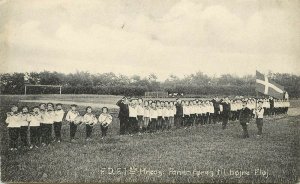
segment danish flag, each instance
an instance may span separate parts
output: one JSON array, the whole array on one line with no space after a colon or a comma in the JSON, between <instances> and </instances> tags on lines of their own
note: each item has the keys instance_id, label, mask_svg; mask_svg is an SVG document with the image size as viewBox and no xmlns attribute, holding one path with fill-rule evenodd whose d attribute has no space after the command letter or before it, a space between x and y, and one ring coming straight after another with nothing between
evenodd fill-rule
<instances>
[{"instance_id":1,"label":"danish flag","mask_svg":"<svg viewBox=\"0 0 300 184\"><path fill-rule=\"evenodd\" d=\"M278 99L283 99L284 93L285 92L284 87L278 84L271 80L265 75L257 71L256 72L256 91L257 91L266 95L268 95Z\"/></svg>"}]
</instances>

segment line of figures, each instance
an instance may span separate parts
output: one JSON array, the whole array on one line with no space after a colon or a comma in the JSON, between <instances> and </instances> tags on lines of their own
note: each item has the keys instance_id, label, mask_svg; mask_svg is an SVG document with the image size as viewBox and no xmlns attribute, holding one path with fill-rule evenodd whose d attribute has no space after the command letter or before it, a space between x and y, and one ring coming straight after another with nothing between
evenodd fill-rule
<instances>
[{"instance_id":1,"label":"line of figures","mask_svg":"<svg viewBox=\"0 0 300 184\"><path fill-rule=\"evenodd\" d=\"M120 123L120 134L132 134L137 133L161 131L169 129L173 127L177 128L184 127L186 128L195 125L201 125L213 123L222 122L222 128L226 129L229 120L233 121L238 120L243 121L243 112L244 109L249 114L244 117L247 122L252 118L260 119L262 116L258 115L256 110L260 109L259 113L265 115L286 114L290 105L290 102L286 100L280 100L271 98L265 99L246 98L229 100L229 98L220 99L216 98L209 100L194 99L190 100L176 99L176 101L171 101L153 100L149 99L145 100L141 98L135 99L124 97L115 104L120 107L119 115ZM249 137L246 129L243 136L245 137ZM243 126L245 129L248 127ZM260 129L258 135L261 132Z\"/></svg>"},{"instance_id":2,"label":"line of figures","mask_svg":"<svg viewBox=\"0 0 300 184\"><path fill-rule=\"evenodd\" d=\"M42 103L38 106L32 107L32 112L29 112L29 107L24 105L19 113L19 108L15 105L11 106L11 111L7 113L6 121L10 140L9 146L11 151L19 150L17 148L22 148L28 149L39 148L39 146L47 146L54 142L60 143L62 140L61 135L62 123L65 119L69 124L70 132L70 142L76 142L75 136L76 134L78 125L85 125L86 135L86 141L90 141L94 124L100 124L102 135L102 140L107 134L108 128L112 121L112 117L109 113L107 107L103 107L101 114L97 118L90 106L86 107L84 115L80 115L76 104L72 104L69 110L66 115L60 103L55 106L51 103L46 104ZM54 129L55 140L53 140L52 134ZM29 134L29 140L27 139Z\"/></svg>"},{"instance_id":3,"label":"line of figures","mask_svg":"<svg viewBox=\"0 0 300 184\"><path fill-rule=\"evenodd\" d=\"M125 97L116 103L120 108L118 117L120 121L120 135L150 132L168 130L172 128L188 127L195 125L201 125L213 123L222 122L222 128L225 129L229 120L239 120L244 130L244 138L249 137L247 130L247 124L251 118L256 118L258 129L258 135L261 135L262 131L263 115L286 114L290 105L289 101L269 99L261 99L257 100L252 98L231 100L227 98L219 100L218 98L203 101L199 99L188 100L164 101L157 100L129 99ZM10 150L17 150L19 147L31 149L49 145L53 142L61 142L61 133L62 123L65 119L69 124L71 142L76 142L75 137L78 125L85 125L86 136L86 140L90 142L94 124L100 124L103 139L107 134L108 128L113 119L107 107L103 107L101 113L97 118L90 106L86 107L84 115L79 114L76 104L71 105L69 111L65 114L61 104L57 104L47 103L49 104L42 103L38 106L31 107L31 113L28 106L24 106L20 109L15 105L11 106L11 111L7 113L6 121L10 140ZM52 133L53 129L55 137L53 141Z\"/></svg>"}]
</instances>

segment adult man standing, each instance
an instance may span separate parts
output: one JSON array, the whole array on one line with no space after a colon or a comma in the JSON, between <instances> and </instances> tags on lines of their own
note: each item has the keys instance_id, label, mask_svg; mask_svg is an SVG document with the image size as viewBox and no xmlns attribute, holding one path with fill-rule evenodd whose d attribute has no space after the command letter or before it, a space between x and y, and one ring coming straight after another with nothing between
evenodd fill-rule
<instances>
[{"instance_id":1,"label":"adult man standing","mask_svg":"<svg viewBox=\"0 0 300 184\"><path fill-rule=\"evenodd\" d=\"M222 107L223 105L222 121L222 128L223 130L226 129L229 119L230 115L230 104L229 99L227 96L221 103Z\"/></svg>"},{"instance_id":2,"label":"adult man standing","mask_svg":"<svg viewBox=\"0 0 300 184\"><path fill-rule=\"evenodd\" d=\"M125 97L124 97L116 103L117 107L118 105L120 109L119 108L119 113L118 117L120 121L120 135L125 135L123 134L128 133L129 111L128 103L128 99Z\"/></svg>"},{"instance_id":3,"label":"adult man standing","mask_svg":"<svg viewBox=\"0 0 300 184\"><path fill-rule=\"evenodd\" d=\"M247 106L247 102L248 101L244 100L242 105L242 109L240 110L239 119L241 125L243 130L243 138L249 138L249 136L247 128L247 122L248 124L251 118L251 111Z\"/></svg>"},{"instance_id":4,"label":"adult man standing","mask_svg":"<svg viewBox=\"0 0 300 184\"><path fill-rule=\"evenodd\" d=\"M220 107L219 99L216 97L217 98L212 98L214 99L210 101L213 103L214 109L213 122L215 123L219 122Z\"/></svg>"},{"instance_id":5,"label":"adult man standing","mask_svg":"<svg viewBox=\"0 0 300 184\"><path fill-rule=\"evenodd\" d=\"M178 128L182 125L183 117L183 108L181 102L180 98L179 100L178 98L176 101L175 107L176 106L175 122L175 127Z\"/></svg>"}]
</instances>

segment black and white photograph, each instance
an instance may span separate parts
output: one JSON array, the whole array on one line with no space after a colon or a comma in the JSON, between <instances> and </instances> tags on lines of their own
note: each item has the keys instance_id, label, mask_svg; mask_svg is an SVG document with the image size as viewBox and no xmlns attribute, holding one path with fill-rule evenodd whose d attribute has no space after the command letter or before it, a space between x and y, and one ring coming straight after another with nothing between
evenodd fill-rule
<instances>
[{"instance_id":1,"label":"black and white photograph","mask_svg":"<svg viewBox=\"0 0 300 184\"><path fill-rule=\"evenodd\" d=\"M0 0L0 179L0 183L252 183L300 183L300 0Z\"/></svg>"}]
</instances>

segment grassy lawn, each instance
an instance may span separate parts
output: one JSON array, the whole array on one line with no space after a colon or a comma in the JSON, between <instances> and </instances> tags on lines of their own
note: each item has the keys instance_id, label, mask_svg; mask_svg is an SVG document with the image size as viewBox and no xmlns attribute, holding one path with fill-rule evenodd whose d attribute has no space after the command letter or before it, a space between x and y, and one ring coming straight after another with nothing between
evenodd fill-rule
<instances>
[{"instance_id":1,"label":"grassy lawn","mask_svg":"<svg viewBox=\"0 0 300 184\"><path fill-rule=\"evenodd\" d=\"M66 122L63 127L63 142L52 144L51 146L29 151L19 151L14 153L8 152L8 141L7 130L4 123L5 113L9 108L9 104L17 102L21 99L39 99L43 98L51 100L51 96L46 95L42 97L6 96L1 98L1 123L0 127L1 133L1 180L8 182L116 182L164 182L172 183L177 182L210 183L214 182L239 183L296 183L299 177L299 135L300 116L294 116L269 118L264 121L264 137L256 138L256 126L253 121L249 126L250 139L241 139L241 128L238 122L231 122L227 130L222 130L220 124L214 124L186 129L180 129L152 134L148 134L129 136L118 136L119 125L116 116L118 110L112 110L114 119L107 138L103 140L100 139L100 127L95 126L93 133L93 141L85 143L85 126L80 127L77 134L78 143L70 143L68 139L69 130ZM69 95L68 99L76 101L85 100L90 101L97 100L104 103L114 103L121 97L115 96L75 96ZM300 107L299 100L291 103L293 107ZM83 112L84 106L79 110Z\"/></svg>"}]
</instances>

